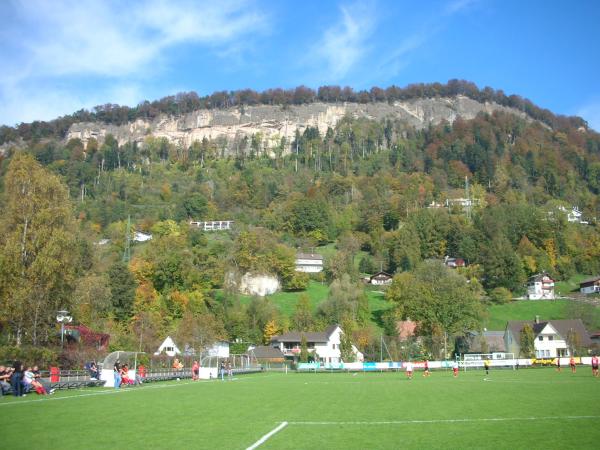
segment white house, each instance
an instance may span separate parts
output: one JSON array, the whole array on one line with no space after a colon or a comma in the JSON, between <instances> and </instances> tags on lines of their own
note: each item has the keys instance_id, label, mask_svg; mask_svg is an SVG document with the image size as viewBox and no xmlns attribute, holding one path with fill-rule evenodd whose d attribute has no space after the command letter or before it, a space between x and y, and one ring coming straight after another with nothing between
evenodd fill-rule
<instances>
[{"instance_id":1,"label":"white house","mask_svg":"<svg viewBox=\"0 0 600 450\"><path fill-rule=\"evenodd\" d=\"M338 363L342 362L340 348L342 330L339 325L331 325L323 332L304 332L292 331L278 336L274 336L271 340L271 346L278 348L287 357L295 358L300 354L302 338L305 337L309 353L316 354L321 363ZM360 362L364 360L364 355L352 344L352 351L355 356L355 360Z\"/></svg>"},{"instance_id":2,"label":"white house","mask_svg":"<svg viewBox=\"0 0 600 450\"><path fill-rule=\"evenodd\" d=\"M181 352L178 348L173 340L169 335L160 346L158 350L153 354L158 355L164 352L166 354L171 357L181 354Z\"/></svg>"},{"instance_id":3,"label":"white house","mask_svg":"<svg viewBox=\"0 0 600 450\"><path fill-rule=\"evenodd\" d=\"M545 273L541 273L533 276L529 278L527 286L527 295L528 299L532 300L547 299L555 299L554 286L554 280Z\"/></svg>"},{"instance_id":4,"label":"white house","mask_svg":"<svg viewBox=\"0 0 600 450\"><path fill-rule=\"evenodd\" d=\"M532 321L508 321L504 336L504 340L506 352L513 353L517 356L520 354L520 344L521 332L526 323L531 326L535 338L534 343L535 354L537 358L543 358L566 357L571 356L569 339L577 340L579 346L586 347L592 344L588 333L583 323L580 319L570 320L561 320L541 321L537 318Z\"/></svg>"},{"instance_id":5,"label":"white house","mask_svg":"<svg viewBox=\"0 0 600 450\"><path fill-rule=\"evenodd\" d=\"M600 275L590 278L586 279L580 282L580 292L586 294L600 293Z\"/></svg>"},{"instance_id":6,"label":"white house","mask_svg":"<svg viewBox=\"0 0 600 450\"><path fill-rule=\"evenodd\" d=\"M369 277L369 283L373 285L389 285L392 283L393 279L392 275L382 271L381 271Z\"/></svg>"},{"instance_id":7,"label":"white house","mask_svg":"<svg viewBox=\"0 0 600 450\"><path fill-rule=\"evenodd\" d=\"M230 220L222 220L217 221L189 221L190 226L194 226L204 231L224 231L231 230L233 227L234 221Z\"/></svg>"},{"instance_id":8,"label":"white house","mask_svg":"<svg viewBox=\"0 0 600 450\"><path fill-rule=\"evenodd\" d=\"M319 254L298 253L296 256L296 271L304 272L309 273L317 273L323 271L323 256Z\"/></svg>"},{"instance_id":9,"label":"white house","mask_svg":"<svg viewBox=\"0 0 600 450\"><path fill-rule=\"evenodd\" d=\"M136 242L145 242L152 239L152 235L150 234L138 231L135 231L134 233L133 240Z\"/></svg>"},{"instance_id":10,"label":"white house","mask_svg":"<svg viewBox=\"0 0 600 450\"><path fill-rule=\"evenodd\" d=\"M577 208L579 207L574 206L569 210L563 206L560 206L558 209L562 212L567 214L567 218L568 222L572 223L587 224L590 222L583 220L582 212Z\"/></svg>"}]
</instances>

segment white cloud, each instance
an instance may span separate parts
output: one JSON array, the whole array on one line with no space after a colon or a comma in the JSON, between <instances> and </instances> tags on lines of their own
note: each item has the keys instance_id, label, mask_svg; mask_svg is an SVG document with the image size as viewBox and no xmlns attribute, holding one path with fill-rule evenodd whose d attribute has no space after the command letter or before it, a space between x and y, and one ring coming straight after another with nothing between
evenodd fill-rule
<instances>
[{"instance_id":1,"label":"white cloud","mask_svg":"<svg viewBox=\"0 0 600 450\"><path fill-rule=\"evenodd\" d=\"M585 105L578 110L576 114L581 117L588 122L589 127L593 128L595 131L600 132L600 101L592 102Z\"/></svg>"},{"instance_id":2,"label":"white cloud","mask_svg":"<svg viewBox=\"0 0 600 450\"><path fill-rule=\"evenodd\" d=\"M266 16L244 0L222 0L218 2L147 0L124 2L101 0L78 1L23 0L1 6L4 30L0 30L0 66L0 123L12 123L42 119L47 119L95 104L116 101L133 104L141 99L138 80L149 79L168 68L169 52L178 45L197 45L207 48L217 56L240 47L240 42L248 46L252 36L263 32L269 25ZM81 95L75 93L78 84L86 86Z\"/></svg>"},{"instance_id":3,"label":"white cloud","mask_svg":"<svg viewBox=\"0 0 600 450\"><path fill-rule=\"evenodd\" d=\"M372 12L374 9L368 4L357 3L340 8L341 17L339 22L325 31L322 37L309 54L317 57L319 64L324 64L327 72L327 78L333 80L339 80L344 78L361 60L367 51L367 42L373 32L376 20Z\"/></svg>"}]
</instances>

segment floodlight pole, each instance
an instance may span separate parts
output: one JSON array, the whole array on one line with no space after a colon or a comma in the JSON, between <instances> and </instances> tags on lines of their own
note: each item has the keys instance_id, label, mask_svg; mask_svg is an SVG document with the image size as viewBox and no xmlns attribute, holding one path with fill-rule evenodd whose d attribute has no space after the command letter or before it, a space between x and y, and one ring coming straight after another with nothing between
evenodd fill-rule
<instances>
[{"instance_id":1,"label":"floodlight pole","mask_svg":"<svg viewBox=\"0 0 600 450\"><path fill-rule=\"evenodd\" d=\"M61 348L64 348L64 326L65 322L71 323L69 322L71 322L73 318L68 314L70 313L66 310L58 310L57 313L56 319L61 325Z\"/></svg>"}]
</instances>

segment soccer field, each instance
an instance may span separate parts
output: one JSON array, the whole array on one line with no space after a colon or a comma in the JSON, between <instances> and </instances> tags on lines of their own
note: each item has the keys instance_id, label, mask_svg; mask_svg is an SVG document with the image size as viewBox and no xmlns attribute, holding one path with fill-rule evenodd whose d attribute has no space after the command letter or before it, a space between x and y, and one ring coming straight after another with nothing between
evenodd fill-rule
<instances>
[{"instance_id":1,"label":"soccer field","mask_svg":"<svg viewBox=\"0 0 600 450\"><path fill-rule=\"evenodd\" d=\"M25 398L3 397L0 401L0 411L3 417L1 447L7 449L35 448L54 449L114 448L127 449L187 449L200 448L247 449L266 437L259 449L341 448L348 449L450 448L600 448L600 379L593 379L590 367L580 367L575 375L566 370L559 374L554 369L498 370L486 377L482 370L462 372L456 380L449 372L435 372L427 379L419 371L411 381L403 373L269 373L239 376L232 381L187 381L151 384L119 390L96 388L60 392L48 397L29 395Z\"/></svg>"}]
</instances>

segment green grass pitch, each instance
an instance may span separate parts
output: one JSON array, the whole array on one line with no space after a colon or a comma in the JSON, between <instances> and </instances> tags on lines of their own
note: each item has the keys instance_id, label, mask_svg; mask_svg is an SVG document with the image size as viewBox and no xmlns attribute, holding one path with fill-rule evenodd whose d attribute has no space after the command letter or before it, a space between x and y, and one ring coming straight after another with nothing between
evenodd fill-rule
<instances>
[{"instance_id":1,"label":"green grass pitch","mask_svg":"<svg viewBox=\"0 0 600 450\"><path fill-rule=\"evenodd\" d=\"M456 380L449 372L435 372L427 379L418 371L412 380L407 380L404 372L386 373L268 373L237 376L233 381L187 381L150 384L118 391L100 388L58 392L48 397L29 395L25 398L3 397L0 401L0 411L3 417L1 448L10 449L184 449L201 448L246 449L284 422L288 423L263 443L261 449L302 449L329 448L362 449L435 448L453 449L476 448L578 448L600 448L600 379L592 378L590 367L580 367L575 375L566 370L558 374L554 369L494 370L487 378L481 370L461 372Z\"/></svg>"}]
</instances>

